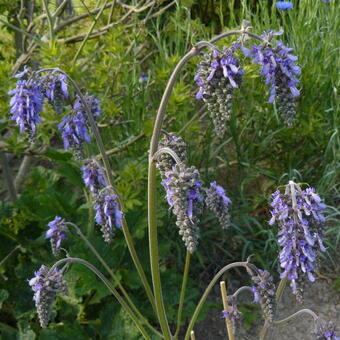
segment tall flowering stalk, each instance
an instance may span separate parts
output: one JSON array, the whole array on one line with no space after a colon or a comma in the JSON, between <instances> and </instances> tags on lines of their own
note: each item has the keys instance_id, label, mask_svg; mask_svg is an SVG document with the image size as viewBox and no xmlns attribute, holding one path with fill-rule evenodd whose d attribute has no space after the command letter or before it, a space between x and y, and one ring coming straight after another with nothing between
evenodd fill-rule
<instances>
[{"instance_id":1,"label":"tall flowering stalk","mask_svg":"<svg viewBox=\"0 0 340 340\"><path fill-rule=\"evenodd\" d=\"M276 223L279 225L278 240L281 250L279 258L281 267L283 271L280 278L288 278L293 292L296 296L298 301L302 302L302 284L306 276L311 282L315 282L315 278L313 274L318 251L327 251L323 244L322 236L325 225L325 219L323 212L326 206L321 200L313 188L308 188L303 190L294 182L290 181L286 188L284 193L277 191L272 195L271 212L272 217L268 224L272 225Z\"/></svg>"}]
</instances>

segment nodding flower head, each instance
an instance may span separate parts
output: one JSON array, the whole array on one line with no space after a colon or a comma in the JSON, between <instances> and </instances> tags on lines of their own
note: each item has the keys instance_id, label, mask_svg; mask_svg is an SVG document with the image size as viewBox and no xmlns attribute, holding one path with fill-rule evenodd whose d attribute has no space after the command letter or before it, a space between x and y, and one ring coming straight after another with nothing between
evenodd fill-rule
<instances>
[{"instance_id":1,"label":"nodding flower head","mask_svg":"<svg viewBox=\"0 0 340 340\"><path fill-rule=\"evenodd\" d=\"M179 234L181 235L187 249L192 253L196 250L198 242L199 234L198 222L199 222L198 216L202 213L202 205L203 199L202 184L200 180L200 176L198 171L194 166L188 167L175 165L172 170L166 172L162 184L166 190L166 198L173 212L177 218L176 224L179 228Z\"/></svg>"},{"instance_id":2,"label":"nodding flower head","mask_svg":"<svg viewBox=\"0 0 340 340\"><path fill-rule=\"evenodd\" d=\"M219 221L219 222L223 229L227 229L230 224L229 205L231 204L231 200L229 198L226 194L224 188L215 182L210 183L210 188L206 189L206 197L205 202L207 207L215 214Z\"/></svg>"},{"instance_id":3,"label":"nodding flower head","mask_svg":"<svg viewBox=\"0 0 340 340\"><path fill-rule=\"evenodd\" d=\"M122 229L122 224L123 214L120 208L117 195L113 191L112 187L107 187L98 193L96 197L94 208L96 212L95 219L97 224L101 226L101 230L103 234L104 240L109 243L111 242L114 235L114 228Z\"/></svg>"},{"instance_id":4,"label":"nodding flower head","mask_svg":"<svg viewBox=\"0 0 340 340\"><path fill-rule=\"evenodd\" d=\"M242 321L242 314L238 309L236 305L237 304L233 304L229 306L228 305L228 310L223 310L221 314L221 317L230 320L232 324L232 326L235 332L236 325Z\"/></svg>"},{"instance_id":5,"label":"nodding flower head","mask_svg":"<svg viewBox=\"0 0 340 340\"><path fill-rule=\"evenodd\" d=\"M257 274L252 276L251 278L255 285L251 288L254 294L254 301L255 303L259 302L260 303L264 318L268 321L272 322L275 312L275 288L272 277L269 272L259 269Z\"/></svg>"},{"instance_id":6,"label":"nodding flower head","mask_svg":"<svg viewBox=\"0 0 340 340\"><path fill-rule=\"evenodd\" d=\"M181 161L182 163L186 163L187 159L187 145L181 137L178 137L171 133L166 133L162 138L159 143L159 149L164 148L169 148L175 152ZM159 155L157 162L157 167L161 173L162 179L165 179L165 173L171 170L176 163L172 156L165 153Z\"/></svg>"},{"instance_id":7,"label":"nodding flower head","mask_svg":"<svg viewBox=\"0 0 340 340\"><path fill-rule=\"evenodd\" d=\"M241 84L243 72L238 59L235 55L235 47L231 46L223 51L214 50L209 53L204 54L202 60L198 66L198 70L194 78L199 88L195 98L200 99L207 103L207 107L214 124L216 133L219 137L223 137L226 129L226 123L230 118L232 107L232 101L235 88L239 88Z\"/></svg>"},{"instance_id":8,"label":"nodding flower head","mask_svg":"<svg viewBox=\"0 0 340 340\"><path fill-rule=\"evenodd\" d=\"M45 96L51 104L57 113L61 113L63 109L64 100L68 98L68 87L67 78L64 74L57 72L51 72L42 78L42 86L43 92Z\"/></svg>"},{"instance_id":9,"label":"nodding flower head","mask_svg":"<svg viewBox=\"0 0 340 340\"><path fill-rule=\"evenodd\" d=\"M99 116L101 112L99 104L100 104L100 101L93 96L88 94L87 93L84 97L85 101L95 119ZM73 108L75 113L80 113L86 116L86 109L84 103L83 103L78 95L76 95L76 97Z\"/></svg>"},{"instance_id":10,"label":"nodding flower head","mask_svg":"<svg viewBox=\"0 0 340 340\"><path fill-rule=\"evenodd\" d=\"M312 334L316 335L315 339L318 340L340 340L340 339L337 335L336 325L332 322L320 322L319 320L317 328L312 331Z\"/></svg>"},{"instance_id":11,"label":"nodding flower head","mask_svg":"<svg viewBox=\"0 0 340 340\"><path fill-rule=\"evenodd\" d=\"M61 245L62 241L67 238L68 229L65 220L58 216L56 216L54 220L48 223L48 227L49 227L48 231L46 233L46 239L50 239L52 250L53 255L56 256L58 255Z\"/></svg>"},{"instance_id":12,"label":"nodding flower head","mask_svg":"<svg viewBox=\"0 0 340 340\"><path fill-rule=\"evenodd\" d=\"M301 72L300 68L296 63L298 58L292 54L293 49L285 46L281 41L277 41L275 46L271 46L267 43L263 45L254 45L251 50L243 46L237 45L243 52L246 57L252 58L255 63L261 65L261 74L265 79L265 83L270 86L269 94L269 103L276 101L278 111L282 116L287 125L290 127L295 119L296 111L296 98L301 94L297 87L300 81L298 78ZM269 30L268 34L270 37L277 34Z\"/></svg>"},{"instance_id":13,"label":"nodding flower head","mask_svg":"<svg viewBox=\"0 0 340 340\"><path fill-rule=\"evenodd\" d=\"M293 3L289 1L277 1L276 3L276 7L279 9L284 10L288 10L293 9Z\"/></svg>"},{"instance_id":14,"label":"nodding flower head","mask_svg":"<svg viewBox=\"0 0 340 340\"><path fill-rule=\"evenodd\" d=\"M19 126L20 132L26 132L31 135L34 135L36 131L36 126L41 123L40 112L42 111L43 103L43 96L41 88L40 82L33 79L29 81L21 78L25 76L28 71L26 69L15 77L20 79L17 82L16 88L12 90L8 93L11 97L10 102L11 110L10 108L11 119L15 121L18 126Z\"/></svg>"},{"instance_id":15,"label":"nodding flower head","mask_svg":"<svg viewBox=\"0 0 340 340\"><path fill-rule=\"evenodd\" d=\"M87 121L85 117L81 112L77 112L70 116L64 116L61 123L58 124L58 129L61 131L65 149L72 149L77 152L80 152L82 149L82 145L84 142L88 143L92 142L86 125Z\"/></svg>"},{"instance_id":16,"label":"nodding flower head","mask_svg":"<svg viewBox=\"0 0 340 340\"><path fill-rule=\"evenodd\" d=\"M279 258L281 267L283 271L281 278L287 277L291 283L291 287L298 300L302 303L302 288L299 286L306 277L312 282L316 280L313 274L318 251L327 251L323 244L322 234L325 226L325 219L323 212L326 206L312 187L301 191L301 187L292 181L286 186L285 194L277 191L272 195L271 212L272 217L269 223L270 225L277 223L279 227L278 242L281 247Z\"/></svg>"},{"instance_id":17,"label":"nodding flower head","mask_svg":"<svg viewBox=\"0 0 340 340\"><path fill-rule=\"evenodd\" d=\"M91 193L95 194L97 193L103 188L107 186L107 181L105 177L103 169L101 167L96 160L92 159L92 160L87 161L85 165L81 167L82 175L83 180L86 187L90 189Z\"/></svg>"},{"instance_id":18,"label":"nodding flower head","mask_svg":"<svg viewBox=\"0 0 340 340\"><path fill-rule=\"evenodd\" d=\"M34 292L34 299L41 327L46 328L49 322L52 307L55 297L59 294L67 295L67 286L66 282L63 278L63 271L55 268L51 271L47 266L42 265L40 269L36 272L34 278L29 280L29 284Z\"/></svg>"}]
</instances>

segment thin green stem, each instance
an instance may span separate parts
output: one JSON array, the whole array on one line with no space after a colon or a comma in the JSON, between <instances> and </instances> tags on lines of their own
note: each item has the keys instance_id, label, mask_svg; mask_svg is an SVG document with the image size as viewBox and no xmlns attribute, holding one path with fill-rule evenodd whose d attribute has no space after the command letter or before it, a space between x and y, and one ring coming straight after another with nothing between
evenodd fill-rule
<instances>
[{"instance_id":1,"label":"thin green stem","mask_svg":"<svg viewBox=\"0 0 340 340\"><path fill-rule=\"evenodd\" d=\"M95 26L99 18L106 7L108 0L105 0L104 4L103 5L98 13L94 19L94 20L85 37L82 41L80 46L75 55L72 61L73 66L74 65L81 52L85 45Z\"/></svg>"},{"instance_id":2,"label":"thin green stem","mask_svg":"<svg viewBox=\"0 0 340 340\"><path fill-rule=\"evenodd\" d=\"M109 184L112 188L114 188L111 168L109 160L107 155L105 149L99 130L89 107L80 89L74 80L67 74L63 71L58 68L45 68L47 69L42 69L35 72L37 74L43 72L54 71L59 72L65 75L69 80L73 86L77 94L84 105L86 114L93 133L102 159L104 163L106 173ZM156 307L153 294L150 286L148 281L135 249L134 245L125 217L123 217L122 223L123 227L122 228L127 244L129 251L137 271L145 289L146 293L154 311L156 312ZM117 193L118 200L122 211L124 211L123 205L119 195Z\"/></svg>"},{"instance_id":3,"label":"thin green stem","mask_svg":"<svg viewBox=\"0 0 340 340\"><path fill-rule=\"evenodd\" d=\"M287 281L287 277L286 277L282 279L281 279L276 292L276 303L279 303L282 297L284 290L286 286Z\"/></svg>"},{"instance_id":4,"label":"thin green stem","mask_svg":"<svg viewBox=\"0 0 340 340\"><path fill-rule=\"evenodd\" d=\"M55 263L51 268L49 272L51 272L60 265L64 263L79 263L86 266L88 268L98 276L115 297L117 300L126 311L135 323L137 327L140 331L145 339L151 340L151 338L146 331L138 318L134 314L131 309L115 288L111 283L97 268L87 261L79 258L73 258L69 257L60 260Z\"/></svg>"},{"instance_id":5,"label":"thin green stem","mask_svg":"<svg viewBox=\"0 0 340 340\"><path fill-rule=\"evenodd\" d=\"M200 312L211 290L216 283L223 274L227 271L233 268L240 267L248 268L250 263L246 262L236 262L228 265L224 267L216 274L207 287L198 304L191 319L185 335L185 340L189 340L191 330L192 330Z\"/></svg>"},{"instance_id":6,"label":"thin green stem","mask_svg":"<svg viewBox=\"0 0 340 340\"><path fill-rule=\"evenodd\" d=\"M48 24L49 25L50 39L50 40L53 45L54 39L54 29L53 18L49 10L47 0L44 0L42 1L44 9L46 13Z\"/></svg>"},{"instance_id":7,"label":"thin green stem","mask_svg":"<svg viewBox=\"0 0 340 340\"><path fill-rule=\"evenodd\" d=\"M177 339L179 334L182 317L183 306L185 297L187 283L189 270L190 266L190 261L191 255L189 251L187 249L186 254L186 258L183 276L182 286L181 289L179 305L178 309L177 326L174 336L174 339Z\"/></svg>"},{"instance_id":8,"label":"thin green stem","mask_svg":"<svg viewBox=\"0 0 340 340\"><path fill-rule=\"evenodd\" d=\"M176 153L171 149L167 147L166 147L158 149L153 155L152 160L152 161L156 161L161 154L167 154L171 156L175 161L177 165L181 165L182 163L180 159Z\"/></svg>"},{"instance_id":9,"label":"thin green stem","mask_svg":"<svg viewBox=\"0 0 340 340\"><path fill-rule=\"evenodd\" d=\"M307 314L313 317L314 322L315 322L319 319L318 318L317 314L313 311L309 309L302 309L284 319L276 321L273 321L274 326L275 325L278 325L283 324L289 321L302 314Z\"/></svg>"},{"instance_id":10,"label":"thin green stem","mask_svg":"<svg viewBox=\"0 0 340 340\"><path fill-rule=\"evenodd\" d=\"M148 322L148 321L140 312L131 299L125 289L121 284L119 279L108 265L85 235L82 232L79 227L75 224L71 222L67 222L66 224L74 228L79 236L80 236L99 261L107 271L115 282L118 287L136 315L141 320L154 332L161 337L163 336Z\"/></svg>"}]
</instances>

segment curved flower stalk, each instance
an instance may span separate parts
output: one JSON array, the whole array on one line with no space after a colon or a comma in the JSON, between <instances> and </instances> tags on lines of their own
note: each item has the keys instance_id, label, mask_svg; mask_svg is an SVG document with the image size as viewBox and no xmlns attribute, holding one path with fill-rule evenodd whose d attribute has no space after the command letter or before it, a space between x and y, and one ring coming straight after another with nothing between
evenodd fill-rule
<instances>
[{"instance_id":1,"label":"curved flower stalk","mask_svg":"<svg viewBox=\"0 0 340 340\"><path fill-rule=\"evenodd\" d=\"M60 250L61 244L66 238L68 233L67 222L59 216L56 216L54 220L48 223L48 227L49 227L48 231L46 233L46 239L50 239L51 244L52 252L54 256L58 256Z\"/></svg>"},{"instance_id":2,"label":"curved flower stalk","mask_svg":"<svg viewBox=\"0 0 340 340\"><path fill-rule=\"evenodd\" d=\"M173 133L165 133L163 137L159 143L159 149L169 148L178 156L179 160L183 163L187 163L187 146L183 139L174 135ZM158 156L157 161L157 167L161 174L162 180L166 179L166 172L171 170L176 163L176 162L172 156L166 153L163 153Z\"/></svg>"},{"instance_id":3,"label":"curved flower stalk","mask_svg":"<svg viewBox=\"0 0 340 340\"><path fill-rule=\"evenodd\" d=\"M261 74L265 79L266 84L270 86L268 103L276 102L278 111L282 116L285 122L288 126L292 126L296 113L296 98L301 94L297 87L300 81L298 78L301 72L301 68L296 63L298 57L292 54L293 49L286 46L280 41L276 41L275 45L268 42L275 35L283 34L281 32L275 33L270 31L262 36L266 41L266 43L259 45L255 45L250 49L247 48L238 44L234 45L241 49L245 56L253 59L254 63L261 65Z\"/></svg>"},{"instance_id":4,"label":"curved flower stalk","mask_svg":"<svg viewBox=\"0 0 340 340\"><path fill-rule=\"evenodd\" d=\"M94 208L96 212L95 219L97 224L101 226L101 230L103 234L104 240L109 243L111 242L113 237L115 228L122 229L122 224L123 214L119 207L118 196L114 192L111 187L107 187L100 192L96 197Z\"/></svg>"},{"instance_id":5,"label":"curved flower stalk","mask_svg":"<svg viewBox=\"0 0 340 340\"><path fill-rule=\"evenodd\" d=\"M217 48L213 48L209 53L204 53L202 59L198 66L198 70L194 78L200 90L196 93L196 98L202 100L207 103L207 108L214 123L215 131L218 137L222 138L224 135L226 127L226 123L230 118L233 104L232 101L235 88L239 88L241 85L243 72L238 59L234 53L236 48L233 45L220 52Z\"/></svg>"},{"instance_id":6,"label":"curved flower stalk","mask_svg":"<svg viewBox=\"0 0 340 340\"><path fill-rule=\"evenodd\" d=\"M162 184L166 190L166 198L173 212L177 218L176 225L180 228L179 232L189 252L192 253L196 250L198 242L199 234L198 222L199 222L198 216L202 213L202 202L203 200L200 177L198 170L194 166L188 167L184 165L175 165L172 170L165 173L165 178L162 183Z\"/></svg>"},{"instance_id":7,"label":"curved flower stalk","mask_svg":"<svg viewBox=\"0 0 340 340\"><path fill-rule=\"evenodd\" d=\"M42 265L40 269L35 273L35 277L29 280L29 284L34 292L33 300L35 301L36 306L41 327L45 328L48 325L53 304L55 297L59 294L67 295L67 286L66 282L63 278L63 271L56 268L49 270L49 268L43 265Z\"/></svg>"},{"instance_id":8,"label":"curved flower stalk","mask_svg":"<svg viewBox=\"0 0 340 340\"><path fill-rule=\"evenodd\" d=\"M279 237L278 242L282 249L279 256L280 264L284 271L281 275L281 279L288 278L293 292L297 296L298 301L302 302L302 289L301 285L304 279L308 276L309 281L314 282L315 278L313 274L318 251L326 251L322 239L322 235L325 223L325 219L323 212L326 206L321 200L313 188L308 188L303 190L294 182L290 181L286 188L284 195L280 191L276 191L272 196L271 211L272 217L268 224L272 225L277 222L279 229Z\"/></svg>"},{"instance_id":9,"label":"curved flower stalk","mask_svg":"<svg viewBox=\"0 0 340 340\"><path fill-rule=\"evenodd\" d=\"M206 197L205 202L208 209L212 211L218 219L222 229L227 229L230 225L229 205L232 203L228 196L227 196L223 187L219 185L215 182L211 182L209 187L206 191Z\"/></svg>"}]
</instances>

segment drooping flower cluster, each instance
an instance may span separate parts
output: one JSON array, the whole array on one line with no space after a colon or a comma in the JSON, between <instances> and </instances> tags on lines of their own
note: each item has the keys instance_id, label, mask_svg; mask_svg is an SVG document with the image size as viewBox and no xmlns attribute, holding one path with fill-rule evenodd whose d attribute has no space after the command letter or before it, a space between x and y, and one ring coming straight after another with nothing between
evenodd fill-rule
<instances>
[{"instance_id":1,"label":"drooping flower cluster","mask_svg":"<svg viewBox=\"0 0 340 340\"><path fill-rule=\"evenodd\" d=\"M214 124L216 133L221 139L224 135L226 127L226 123L230 118L232 107L232 101L235 88L239 88L241 84L243 72L239 61L235 55L235 46L227 47L224 51L213 50L209 53L204 53L202 60L198 66L198 70L194 78L199 88L199 90L196 95L196 99L201 99L207 103L207 107Z\"/></svg>"},{"instance_id":2,"label":"drooping flower cluster","mask_svg":"<svg viewBox=\"0 0 340 340\"><path fill-rule=\"evenodd\" d=\"M325 220L323 213L326 206L321 200L313 188L308 188L303 190L291 180L287 186L284 194L277 190L272 196L273 198L271 205L272 208L271 213L272 217L269 223L271 225L275 223L279 224L278 241L282 249L279 256L280 264L284 271L281 275L281 279L287 277L291 283L291 287L298 300L302 303L302 289L301 284L306 276L312 283L315 279L312 272L315 268L315 263L318 251L326 251L322 241L322 236Z\"/></svg>"},{"instance_id":3,"label":"drooping flower cluster","mask_svg":"<svg viewBox=\"0 0 340 340\"><path fill-rule=\"evenodd\" d=\"M219 222L223 229L227 229L230 224L229 206L231 203L231 201L226 194L224 188L215 182L210 183L210 188L206 189L206 197L205 202L207 207L215 214L219 221Z\"/></svg>"},{"instance_id":4,"label":"drooping flower cluster","mask_svg":"<svg viewBox=\"0 0 340 340\"><path fill-rule=\"evenodd\" d=\"M33 80L29 81L24 79L19 79L17 82L16 88L12 90L8 93L11 97L10 102L11 107L10 112L12 116L11 119L14 120L19 127L21 132L26 132L30 135L34 135L36 131L36 126L41 122L40 113L42 111L43 103L43 96L40 85L37 81ZM21 78L24 74L25 71L17 75L18 78Z\"/></svg>"},{"instance_id":5,"label":"drooping flower cluster","mask_svg":"<svg viewBox=\"0 0 340 340\"><path fill-rule=\"evenodd\" d=\"M181 137L178 137L171 133L166 133L162 138L159 143L159 149L164 148L169 148L176 153L180 160L184 163L187 161L187 145ZM176 163L172 156L165 153L159 155L157 162L157 167L161 174L162 179L165 180L165 173L171 170Z\"/></svg>"},{"instance_id":6,"label":"drooping flower cluster","mask_svg":"<svg viewBox=\"0 0 340 340\"><path fill-rule=\"evenodd\" d=\"M112 188L108 187L99 192L96 196L94 208L96 212L95 219L97 224L101 226L101 230L103 234L104 240L109 243L111 242L114 234L114 227L121 229L122 225L123 214L120 208L117 195L114 193Z\"/></svg>"},{"instance_id":7,"label":"drooping flower cluster","mask_svg":"<svg viewBox=\"0 0 340 340\"><path fill-rule=\"evenodd\" d=\"M72 149L75 151L80 152L82 148L82 144L85 142L90 144L91 140L86 124L86 117L81 113L75 113L70 116L64 116L61 123L58 124L58 128L61 132L65 150L66 149Z\"/></svg>"},{"instance_id":8,"label":"drooping flower cluster","mask_svg":"<svg viewBox=\"0 0 340 340\"><path fill-rule=\"evenodd\" d=\"M87 93L84 97L85 101L91 112L93 116L93 117L97 118L100 114L101 112L99 104L100 104L100 101L93 96L88 94ZM86 109L79 96L77 94L76 97L73 107L75 113L77 114L81 113L82 115L86 116Z\"/></svg>"},{"instance_id":9,"label":"drooping flower cluster","mask_svg":"<svg viewBox=\"0 0 340 340\"><path fill-rule=\"evenodd\" d=\"M64 100L68 98L68 87L67 78L64 74L57 72L51 72L42 78L42 84L43 92L45 96L53 107L57 113L61 113L63 109Z\"/></svg>"},{"instance_id":10,"label":"drooping flower cluster","mask_svg":"<svg viewBox=\"0 0 340 340\"><path fill-rule=\"evenodd\" d=\"M57 256L59 253L62 241L67 238L68 229L65 220L60 217L61 216L56 216L54 220L48 223L48 227L49 227L48 231L46 233L46 239L50 239L53 256Z\"/></svg>"},{"instance_id":11,"label":"drooping flower cluster","mask_svg":"<svg viewBox=\"0 0 340 340\"><path fill-rule=\"evenodd\" d=\"M318 327L314 330L313 329L312 334L316 335L316 340L340 340L336 333L336 327L334 323L332 322L319 322L319 323Z\"/></svg>"},{"instance_id":12,"label":"drooping flower cluster","mask_svg":"<svg viewBox=\"0 0 340 340\"><path fill-rule=\"evenodd\" d=\"M96 194L97 193L103 188L107 186L107 181L105 177L103 169L100 166L96 160L92 159L92 160L87 161L85 165L81 167L82 172L82 176L85 186L89 188L92 194Z\"/></svg>"},{"instance_id":13,"label":"drooping flower cluster","mask_svg":"<svg viewBox=\"0 0 340 340\"><path fill-rule=\"evenodd\" d=\"M259 269L257 274L252 276L251 278L255 285L251 288L254 294L254 302L259 302L260 303L264 318L268 321L272 322L275 312L275 288L272 277L269 272Z\"/></svg>"},{"instance_id":14,"label":"drooping flower cluster","mask_svg":"<svg viewBox=\"0 0 340 340\"><path fill-rule=\"evenodd\" d=\"M224 318L226 318L230 320L235 333L236 326L239 322L240 324L242 320L242 313L238 310L237 305L233 303L233 304L228 306L228 310L223 310L222 313L221 317Z\"/></svg>"},{"instance_id":15,"label":"drooping flower cluster","mask_svg":"<svg viewBox=\"0 0 340 340\"><path fill-rule=\"evenodd\" d=\"M166 197L169 204L177 218L176 224L179 228L179 234L181 235L187 249L192 253L196 250L199 236L198 217L202 212L202 203L203 199L202 194L202 184L200 180L200 176L198 171L194 166L188 167L184 165L175 165L172 170L166 172L162 184L166 190Z\"/></svg>"},{"instance_id":16,"label":"drooping flower cluster","mask_svg":"<svg viewBox=\"0 0 340 340\"><path fill-rule=\"evenodd\" d=\"M254 45L251 50L243 46L237 45L243 52L246 57L252 58L255 63L261 65L261 73L264 78L266 83L270 86L270 90L269 103L276 101L278 111L282 116L287 125L290 126L295 119L296 111L296 98L301 94L297 87L300 81L297 77L301 72L300 68L296 63L298 57L292 54L293 49L285 46L281 41L276 41L276 45L272 47L267 43L263 45ZM277 33L271 31L261 36L264 38L274 35L281 34L281 32Z\"/></svg>"},{"instance_id":17,"label":"drooping flower cluster","mask_svg":"<svg viewBox=\"0 0 340 340\"><path fill-rule=\"evenodd\" d=\"M49 322L53 303L55 298L57 294L67 295L67 286L66 282L63 278L63 271L56 268L54 268L51 272L47 266L42 265L40 269L35 273L35 277L29 280L29 284L34 292L34 296L33 299L35 302L41 327L46 328Z\"/></svg>"}]
</instances>

